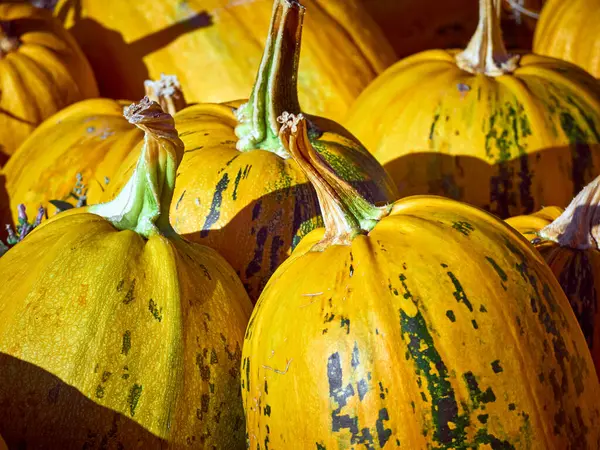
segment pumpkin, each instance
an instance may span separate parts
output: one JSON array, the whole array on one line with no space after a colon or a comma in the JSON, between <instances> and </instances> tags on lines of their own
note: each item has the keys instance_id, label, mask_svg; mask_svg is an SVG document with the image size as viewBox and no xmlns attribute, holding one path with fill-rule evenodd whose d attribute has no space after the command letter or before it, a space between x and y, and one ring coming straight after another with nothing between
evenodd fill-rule
<instances>
[{"instance_id":1,"label":"pumpkin","mask_svg":"<svg viewBox=\"0 0 600 450\"><path fill-rule=\"evenodd\" d=\"M10 445L35 448L101 448L245 448L244 425L239 376L243 335L252 306L232 268L212 249L185 241L169 225L168 214L177 168L184 152L172 119L147 98L124 111L128 120L145 132L144 145L136 170L129 183L113 202L65 211L44 222L0 259L0 404L0 432Z\"/></svg>"},{"instance_id":2,"label":"pumpkin","mask_svg":"<svg viewBox=\"0 0 600 450\"><path fill-rule=\"evenodd\" d=\"M321 224L316 195L303 174L280 143L278 132L281 125L276 119L285 111L300 112L296 84L304 8L294 1L277 0L265 52L250 99L237 109L231 104L200 104L186 108L175 115L176 124L185 145L185 154L178 173L174 202L171 208L171 221L176 231L189 239L217 249L237 271L251 298L255 301L271 275L305 234ZM378 202L392 201L397 198L395 186L384 170L360 143L338 124L311 115L311 140L324 159L371 200ZM134 150L109 185L104 198L109 200L129 177L137 157Z\"/></svg>"},{"instance_id":3,"label":"pumpkin","mask_svg":"<svg viewBox=\"0 0 600 450\"><path fill-rule=\"evenodd\" d=\"M273 8L273 0L255 0L251 2L233 2L229 0L192 0L184 2L177 0L124 2L120 0L109 0L99 3L95 0L59 0L54 13L64 21L65 25L77 38L88 57L98 77L101 93L112 98L138 98L142 95L140 87L143 80L157 77L161 72L176 73L189 100L193 102L220 102L244 98L251 88L265 41L264 31L268 26ZM365 11L358 0L302 0L311 13L305 28L304 50L298 77L302 106L311 112L341 121L351 103L371 80L396 60L395 54L379 29Z\"/></svg>"},{"instance_id":4,"label":"pumpkin","mask_svg":"<svg viewBox=\"0 0 600 450\"><path fill-rule=\"evenodd\" d=\"M565 207L573 196L600 171L600 84L588 74L568 63L532 54L510 55L505 51L497 18L497 5L491 0L480 0L481 14L478 29L466 50L434 50L411 56L391 67L363 92L353 107L346 125L387 169L403 195L438 194L470 203L504 217L532 212L547 204Z\"/></svg>"},{"instance_id":5,"label":"pumpkin","mask_svg":"<svg viewBox=\"0 0 600 450\"><path fill-rule=\"evenodd\" d=\"M533 243L557 278L570 303L585 337L596 367L596 372L600 377L600 250L598 246L600 219L599 211L600 199L600 176L581 191L564 211L560 208L547 208L531 216L518 216L506 220Z\"/></svg>"},{"instance_id":6,"label":"pumpkin","mask_svg":"<svg viewBox=\"0 0 600 450\"><path fill-rule=\"evenodd\" d=\"M600 32L600 0L573 0L566 2L559 0L548 0L542 11L534 36L534 52L565 60L580 66L597 78L600 78L600 40L598 36Z\"/></svg>"},{"instance_id":7,"label":"pumpkin","mask_svg":"<svg viewBox=\"0 0 600 450\"><path fill-rule=\"evenodd\" d=\"M80 100L97 96L98 93L94 75L84 55L73 38L49 12L24 3L18 4L0 4L0 84L2 91L0 102L0 166L2 166L23 140L45 119L66 106Z\"/></svg>"},{"instance_id":8,"label":"pumpkin","mask_svg":"<svg viewBox=\"0 0 600 450\"><path fill-rule=\"evenodd\" d=\"M322 161L308 139L306 120L297 116L282 133L289 141L288 149L315 186L324 215L325 229L315 230L304 238L287 261L276 270L256 304L246 332L242 355L241 383L250 449L310 448L325 449L364 448L455 449L565 449L577 443L577 448L593 450L600 444L600 388L585 341L561 288L539 254L517 233L494 216L466 204L435 196L414 196L379 208L364 199Z\"/></svg>"},{"instance_id":9,"label":"pumpkin","mask_svg":"<svg viewBox=\"0 0 600 450\"><path fill-rule=\"evenodd\" d=\"M1 435L0 437L0 450L8 450L8 447L7 447L5 442L2 437Z\"/></svg>"},{"instance_id":10,"label":"pumpkin","mask_svg":"<svg viewBox=\"0 0 600 450\"><path fill-rule=\"evenodd\" d=\"M87 100L71 105L48 119L37 128L21 146L3 169L7 194L9 198L13 222L17 222L17 204L24 204L29 211L34 211L41 205L47 208L50 216L56 214L56 207L48 202L52 200L68 201L72 196L72 192L78 175L86 187L88 204L98 203L106 186L127 155L143 141L143 132L123 118L123 107L131 102L101 98ZM146 94L159 103L171 115L186 105L176 78L163 75L158 81L146 81Z\"/></svg>"}]
</instances>

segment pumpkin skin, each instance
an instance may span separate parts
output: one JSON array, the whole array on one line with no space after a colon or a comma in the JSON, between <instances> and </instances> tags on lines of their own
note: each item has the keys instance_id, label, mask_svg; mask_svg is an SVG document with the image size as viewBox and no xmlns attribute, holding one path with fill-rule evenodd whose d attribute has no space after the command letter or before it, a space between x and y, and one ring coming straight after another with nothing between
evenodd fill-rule
<instances>
[{"instance_id":1,"label":"pumpkin skin","mask_svg":"<svg viewBox=\"0 0 600 450\"><path fill-rule=\"evenodd\" d=\"M323 243L324 229L314 230L301 241L290 258L279 267L260 296L247 328L243 350L242 389L250 448L315 448L344 449L360 443L372 448L466 448L563 449L577 441L579 449L596 449L600 443L599 412L600 387L581 331L556 280L538 253L510 227L480 209L439 197L417 196L396 201L388 214L367 233L360 233L344 245Z\"/></svg>"},{"instance_id":2,"label":"pumpkin skin","mask_svg":"<svg viewBox=\"0 0 600 450\"><path fill-rule=\"evenodd\" d=\"M90 99L71 105L45 121L25 141L3 169L13 220L17 220L16 205L24 203L29 211L34 211L41 205L47 207L50 217L56 213L56 208L47 202L52 199L67 201L75 183L77 173L81 173L84 181L88 187L88 197L91 203L96 203L106 185L104 177L110 178L133 148L143 140L143 133L138 129L127 122L122 113L127 102L108 99Z\"/></svg>"},{"instance_id":3,"label":"pumpkin skin","mask_svg":"<svg viewBox=\"0 0 600 450\"><path fill-rule=\"evenodd\" d=\"M588 73L568 63L530 53L522 54L513 72L497 76L468 72L457 65L458 50L433 50L408 57L392 66L367 88L356 101L345 124L366 146L391 175L402 195L431 194L441 195L473 204L505 218L511 216L533 212L548 204L564 207L600 170L600 85Z\"/></svg>"},{"instance_id":4,"label":"pumpkin skin","mask_svg":"<svg viewBox=\"0 0 600 450\"><path fill-rule=\"evenodd\" d=\"M192 444L200 448L244 448L243 413L239 388L239 371L243 334L252 306L237 276L223 258L211 249L185 241L169 230L167 213L177 164L184 149L177 136L165 138L165 132L173 133L173 125L155 105L142 102L140 114L151 123L141 122L151 136L146 135L149 172L141 162L142 175L134 179L134 203L143 198L138 227L156 219L157 230L143 236L129 229L119 229L99 214L111 204L69 210L49 219L0 259L3 281L0 291L0 346L3 361L0 367L0 401L4 406L0 414L0 431L11 446L23 442L32 447L74 448L106 446L113 448L180 448ZM148 182L160 190L158 219L151 210L152 201L135 184ZM166 147L152 146L152 140L168 139L176 154L165 154ZM75 410L82 420L72 420Z\"/></svg>"},{"instance_id":5,"label":"pumpkin skin","mask_svg":"<svg viewBox=\"0 0 600 450\"><path fill-rule=\"evenodd\" d=\"M281 264L304 235L321 224L316 194L295 162L280 151L277 131L269 127L279 125L276 119L285 111L296 111L297 104L280 105L282 93L288 100L294 96L293 78L297 66L289 61L298 56L303 11L297 2L278 1L284 12L275 16L263 62L271 57L278 61L274 73L259 71L258 80L248 103L236 109L236 104L201 104L188 107L175 115L176 125L185 146L185 154L179 170L170 217L176 231L190 240L216 249L236 270L254 302L274 270ZM384 170L362 145L338 124L315 116L310 116L314 131L311 139L319 154L347 180L353 182L362 194L374 202L391 202L398 196L393 182ZM110 200L130 176L137 159L137 150L129 155L102 199ZM264 139L248 143L246 149L238 150L247 137L257 135L255 130L246 134L249 120L241 117L240 111L247 112L247 116L258 117L269 125ZM267 79L274 90L260 94L260 79Z\"/></svg>"},{"instance_id":6,"label":"pumpkin skin","mask_svg":"<svg viewBox=\"0 0 600 450\"><path fill-rule=\"evenodd\" d=\"M0 166L4 164L22 141L45 119L66 106L77 101L97 96L98 92L93 72L84 55L73 38L48 11L22 3L0 5L0 20L5 31L0 32L0 84L3 94L0 100Z\"/></svg>"},{"instance_id":7,"label":"pumpkin skin","mask_svg":"<svg viewBox=\"0 0 600 450\"><path fill-rule=\"evenodd\" d=\"M190 102L222 102L246 97L252 86L265 42L264 30L268 28L273 6L273 0L258 0L250 2L232 2L228 0L191 0L183 3L176 0L161 1L145 0L135 2L82 0L75 4L69 0L60 0L54 12L79 41L98 77L101 94L114 98L139 98L142 94L140 87L143 80L158 77L162 72L176 73ZM311 13L305 27L304 48L298 77L301 104L307 111L341 121L351 103L373 78L396 60L395 54L379 29L365 11L358 0L307 0L302 2Z\"/></svg>"},{"instance_id":8,"label":"pumpkin skin","mask_svg":"<svg viewBox=\"0 0 600 450\"><path fill-rule=\"evenodd\" d=\"M566 209L549 207L531 216L519 216L507 219L508 223L529 239L544 259L558 280L570 303L585 337L596 367L596 372L600 376L600 252L596 239L598 222L597 211L600 179L596 179L581 192Z\"/></svg>"},{"instance_id":9,"label":"pumpkin skin","mask_svg":"<svg viewBox=\"0 0 600 450\"><path fill-rule=\"evenodd\" d=\"M600 31L600 0L574 0L567 2L556 0L548 0L543 9L535 31L533 49L537 53L569 61L585 69L596 78L600 78L600 39L598 35Z\"/></svg>"}]
</instances>

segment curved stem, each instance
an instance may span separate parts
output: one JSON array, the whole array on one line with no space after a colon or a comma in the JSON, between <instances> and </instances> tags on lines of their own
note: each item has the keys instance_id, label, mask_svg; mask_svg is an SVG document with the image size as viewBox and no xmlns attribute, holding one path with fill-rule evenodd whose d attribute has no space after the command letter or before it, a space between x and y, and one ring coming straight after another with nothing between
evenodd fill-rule
<instances>
[{"instance_id":1,"label":"curved stem","mask_svg":"<svg viewBox=\"0 0 600 450\"><path fill-rule=\"evenodd\" d=\"M506 1L512 9L518 13L520 13L536 20L538 20L540 16L540 12L535 12L530 10L526 8L520 4L516 3L516 0L506 0Z\"/></svg>"},{"instance_id":2,"label":"curved stem","mask_svg":"<svg viewBox=\"0 0 600 450\"><path fill-rule=\"evenodd\" d=\"M562 246L581 250L593 248L598 249L598 244L600 241L600 175L584 188L572 201L562 214L550 224L540 230L538 234L541 238L555 242Z\"/></svg>"},{"instance_id":3,"label":"curved stem","mask_svg":"<svg viewBox=\"0 0 600 450\"><path fill-rule=\"evenodd\" d=\"M509 55L503 42L502 33L500 26L500 6L498 0L480 0L479 23L476 31L466 49L456 56L456 63L461 69L471 73L480 73L490 76L498 76L513 72L517 67L518 59L518 55Z\"/></svg>"},{"instance_id":4,"label":"curved stem","mask_svg":"<svg viewBox=\"0 0 600 450\"><path fill-rule=\"evenodd\" d=\"M307 122L303 114L295 115L284 112L277 121L281 124L279 136L284 147L306 175L316 192L325 224L325 233L323 238L312 250L320 251L331 245L349 245L358 234L366 234L376 225L378 221L389 214L392 206L377 207L366 200L348 183L340 178L324 161L316 151L309 140Z\"/></svg>"},{"instance_id":5,"label":"curved stem","mask_svg":"<svg viewBox=\"0 0 600 450\"><path fill-rule=\"evenodd\" d=\"M147 80L144 82L145 92L146 96L151 100L157 102L165 112L172 116L173 116L179 111L185 108L187 105L181 86L176 75L165 75L164 73L160 75L160 79L155 81Z\"/></svg>"},{"instance_id":6,"label":"curved stem","mask_svg":"<svg viewBox=\"0 0 600 450\"><path fill-rule=\"evenodd\" d=\"M120 230L132 230L147 238L157 234L175 234L169 222L169 210L172 199L177 169L183 156L184 146L177 133L173 118L162 110L159 104L146 97L140 102L133 104L125 109L124 114L128 121L144 131L145 135L141 153L132 176L113 201L89 207L89 211L105 218Z\"/></svg>"},{"instance_id":7,"label":"curved stem","mask_svg":"<svg viewBox=\"0 0 600 450\"><path fill-rule=\"evenodd\" d=\"M290 157L283 148L279 136L280 125L276 119L285 111L296 114L300 113L297 89L297 81L303 18L305 9L297 0L275 0L272 19L264 53L253 89L248 102L239 107L236 113L239 124L235 131L239 139L236 147L241 151L260 149L270 150L284 157Z\"/></svg>"}]
</instances>

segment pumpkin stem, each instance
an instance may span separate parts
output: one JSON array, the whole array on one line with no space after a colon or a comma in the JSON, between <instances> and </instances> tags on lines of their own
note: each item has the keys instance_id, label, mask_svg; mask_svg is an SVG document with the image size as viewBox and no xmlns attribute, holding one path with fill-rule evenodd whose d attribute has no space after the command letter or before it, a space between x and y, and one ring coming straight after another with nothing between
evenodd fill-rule
<instances>
[{"instance_id":1,"label":"pumpkin stem","mask_svg":"<svg viewBox=\"0 0 600 450\"><path fill-rule=\"evenodd\" d=\"M132 104L124 110L124 116L132 124L144 131L145 135L142 150L135 169L130 179L114 200L107 203L90 206L89 211L105 218L120 230L132 230L147 238L156 234L173 235L174 232L169 222L169 210L172 199L177 169L183 156L184 146L178 135L173 118L162 110L159 104L145 97L141 102Z\"/></svg>"},{"instance_id":2,"label":"pumpkin stem","mask_svg":"<svg viewBox=\"0 0 600 450\"><path fill-rule=\"evenodd\" d=\"M356 235L368 233L382 218L388 215L391 210L391 205L377 207L366 200L348 183L339 177L324 161L311 144L308 134L308 124L306 119L302 114L296 115L285 112L277 119L281 125L279 135L285 149L304 172L316 191L325 225L325 236L312 250L320 251L331 245L349 245Z\"/></svg>"},{"instance_id":3,"label":"pumpkin stem","mask_svg":"<svg viewBox=\"0 0 600 450\"><path fill-rule=\"evenodd\" d=\"M568 247L581 250L593 248L598 249L600 240L600 175L585 187L571 202L568 206L558 218L537 233L541 238L555 242L564 247Z\"/></svg>"},{"instance_id":4,"label":"pumpkin stem","mask_svg":"<svg viewBox=\"0 0 600 450\"><path fill-rule=\"evenodd\" d=\"M9 53L16 51L19 47L21 43L17 37L12 36L13 32L13 23L10 21L0 21L0 59L4 57Z\"/></svg>"},{"instance_id":5,"label":"pumpkin stem","mask_svg":"<svg viewBox=\"0 0 600 450\"><path fill-rule=\"evenodd\" d=\"M144 82L145 92L146 96L151 100L157 102L165 112L172 116L173 116L179 111L185 108L187 104L182 90L180 84L176 75L165 75L164 73L160 75L160 79L155 81L147 80Z\"/></svg>"},{"instance_id":6,"label":"pumpkin stem","mask_svg":"<svg viewBox=\"0 0 600 450\"><path fill-rule=\"evenodd\" d=\"M456 56L456 63L461 69L471 73L480 73L490 76L498 76L513 72L517 67L519 55L509 55L504 44L500 24L500 18L501 8L499 0L480 0L479 23L476 31L466 49Z\"/></svg>"},{"instance_id":7,"label":"pumpkin stem","mask_svg":"<svg viewBox=\"0 0 600 450\"><path fill-rule=\"evenodd\" d=\"M236 146L238 150L245 151L256 149L270 150L285 158L290 157L282 147L279 137L280 125L276 119L285 111L296 114L300 113L300 109L297 91L297 81L303 18L305 9L297 0L275 0L270 28L264 52L252 92L247 103L240 106L236 112L236 116L239 123L235 130L239 139Z\"/></svg>"}]
</instances>

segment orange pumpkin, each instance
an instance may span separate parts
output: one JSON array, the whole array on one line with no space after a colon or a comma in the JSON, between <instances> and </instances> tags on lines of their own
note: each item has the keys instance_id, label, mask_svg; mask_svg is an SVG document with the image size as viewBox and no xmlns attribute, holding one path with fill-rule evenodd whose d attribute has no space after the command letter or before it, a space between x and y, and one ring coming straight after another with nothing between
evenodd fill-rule
<instances>
[{"instance_id":1,"label":"orange pumpkin","mask_svg":"<svg viewBox=\"0 0 600 450\"><path fill-rule=\"evenodd\" d=\"M144 144L136 169L123 191L113 202L73 209L50 218L0 258L0 421L0 431L12 448L45 448L176 449L189 448L240 450L245 448L243 411L239 387L242 341L252 306L238 277L215 250L185 241L172 230L168 215L177 169L184 151L172 118L147 98L125 110L126 118L145 133Z\"/></svg>"},{"instance_id":2,"label":"orange pumpkin","mask_svg":"<svg viewBox=\"0 0 600 450\"><path fill-rule=\"evenodd\" d=\"M296 83L304 9L297 1L277 0L266 48L254 88L248 102L236 109L232 104L200 104L186 108L175 115L176 124L185 147L185 155L179 169L174 201L171 208L171 221L176 231L191 240L217 249L237 271L253 300L257 298L270 276L304 235L321 223L316 195L302 172L283 147L277 134L281 125L277 119L285 111L300 112ZM311 141L325 160L370 199L379 202L393 201L397 196L395 186L384 170L362 145L337 123L311 115ZM109 199L128 178L135 165L137 152L132 152L109 187L105 199Z\"/></svg>"},{"instance_id":3,"label":"orange pumpkin","mask_svg":"<svg viewBox=\"0 0 600 450\"><path fill-rule=\"evenodd\" d=\"M480 23L466 50L433 50L410 56L391 67L367 88L356 101L346 123L348 129L356 135L389 172L403 195L428 194L442 195L481 207L503 218L535 211L544 205L566 206L575 195L600 172L600 84L586 72L567 62L530 53L511 54L505 49L499 24L497 0L480 0Z\"/></svg>"},{"instance_id":4,"label":"orange pumpkin","mask_svg":"<svg viewBox=\"0 0 600 450\"><path fill-rule=\"evenodd\" d=\"M189 100L193 102L223 102L246 97L252 86L265 42L264 30L268 27L273 8L273 0L234 1L228 0L138 0L134 1L60 0L54 12L77 38L91 62L98 77L101 93L111 98L139 98L142 94L140 86L145 79L158 77L162 72L176 73ZM340 121L351 103L367 84L395 60L394 52L358 0L302 0L311 15L305 26L304 49L298 75L301 105L307 110Z\"/></svg>"},{"instance_id":5,"label":"orange pumpkin","mask_svg":"<svg viewBox=\"0 0 600 450\"><path fill-rule=\"evenodd\" d=\"M600 376L600 207L600 176L581 191L566 209L554 207L548 207L530 216L516 216L506 221L533 243L557 278L570 303L585 337L593 358L598 376Z\"/></svg>"},{"instance_id":6,"label":"orange pumpkin","mask_svg":"<svg viewBox=\"0 0 600 450\"><path fill-rule=\"evenodd\" d=\"M71 105L43 122L25 141L3 169L6 191L9 198L13 222L17 223L17 205L24 204L28 211L34 211L41 206L46 207L51 217L57 210L49 200L72 201L72 192L78 176L85 185L87 203L92 204L99 202L103 192L123 160L143 139L143 133L136 127L131 125L122 115L123 108L129 102L107 99L91 99ZM160 103L164 110L171 114L184 107L186 103L176 78L163 75L159 81L146 81L146 93L154 100Z\"/></svg>"},{"instance_id":7,"label":"orange pumpkin","mask_svg":"<svg viewBox=\"0 0 600 450\"><path fill-rule=\"evenodd\" d=\"M600 0L548 0L542 11L534 36L534 44L533 48L536 53L562 59L573 63L583 68L597 78L600 78Z\"/></svg>"},{"instance_id":8,"label":"orange pumpkin","mask_svg":"<svg viewBox=\"0 0 600 450\"><path fill-rule=\"evenodd\" d=\"M73 38L47 10L39 9L24 3L0 4L0 86L2 93L0 100L0 167L20 144L42 121L66 106L77 101L97 96L98 92L94 75L85 57Z\"/></svg>"},{"instance_id":9,"label":"orange pumpkin","mask_svg":"<svg viewBox=\"0 0 600 450\"><path fill-rule=\"evenodd\" d=\"M256 304L246 332L242 354L242 391L250 449L452 449L561 450L570 448L597 449L600 442L600 387L584 337L559 285L539 254L517 233L493 215L463 203L439 197L414 196L377 209L327 166L308 142L306 122L299 117L282 131L282 140L289 139L289 151L317 189L326 227L309 233L273 275Z\"/></svg>"}]
</instances>

